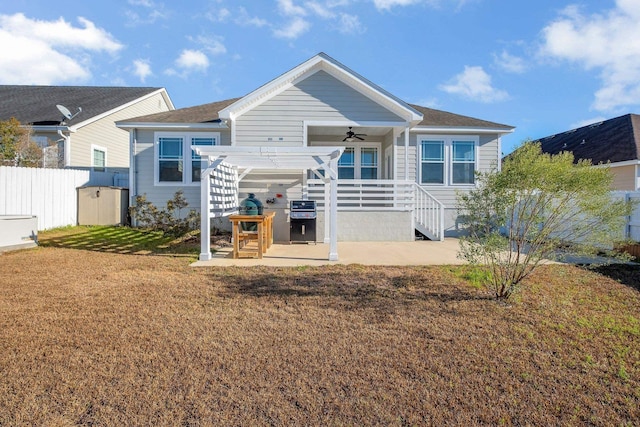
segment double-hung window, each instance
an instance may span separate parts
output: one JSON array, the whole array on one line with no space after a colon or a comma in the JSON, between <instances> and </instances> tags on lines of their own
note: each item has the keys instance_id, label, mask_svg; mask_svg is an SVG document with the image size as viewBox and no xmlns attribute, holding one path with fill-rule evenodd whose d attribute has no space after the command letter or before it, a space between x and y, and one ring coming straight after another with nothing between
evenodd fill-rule
<instances>
[{"instance_id":1,"label":"double-hung window","mask_svg":"<svg viewBox=\"0 0 640 427\"><path fill-rule=\"evenodd\" d=\"M205 162L192 150L191 146L210 146L218 144L220 138L219 133L198 133L160 132L155 134L156 172L156 177L155 181L157 185L197 185L200 181L201 170Z\"/></svg>"},{"instance_id":2,"label":"double-hung window","mask_svg":"<svg viewBox=\"0 0 640 427\"><path fill-rule=\"evenodd\" d=\"M104 172L106 169L106 155L107 151L106 148L94 145L91 145L91 164L94 171L100 172Z\"/></svg>"},{"instance_id":3,"label":"double-hung window","mask_svg":"<svg viewBox=\"0 0 640 427\"><path fill-rule=\"evenodd\" d=\"M456 136L418 136L420 154L419 159L419 183L427 185L473 185L475 181L475 172L477 168L477 154L479 141L478 137Z\"/></svg>"}]
</instances>

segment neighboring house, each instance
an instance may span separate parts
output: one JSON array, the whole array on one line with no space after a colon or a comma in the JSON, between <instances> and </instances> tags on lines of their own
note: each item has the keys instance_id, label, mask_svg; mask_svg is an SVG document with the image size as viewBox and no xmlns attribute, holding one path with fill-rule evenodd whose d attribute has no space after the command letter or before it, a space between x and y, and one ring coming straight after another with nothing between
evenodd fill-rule
<instances>
[{"instance_id":1,"label":"neighboring house","mask_svg":"<svg viewBox=\"0 0 640 427\"><path fill-rule=\"evenodd\" d=\"M582 159L588 159L595 165L608 164L614 175L613 189L618 190L635 191L640 190L640 115L634 114L627 114L619 117L595 123L562 133L553 135L536 140L541 143L543 153L556 154L563 151L569 151L573 153L576 162Z\"/></svg>"},{"instance_id":2,"label":"neighboring house","mask_svg":"<svg viewBox=\"0 0 640 427\"><path fill-rule=\"evenodd\" d=\"M45 166L99 170L97 171L127 172L130 163L129 138L127 132L115 127L114 122L132 117L173 110L173 105L165 88L139 87L46 86L34 86L0 85L0 120L7 120L14 116L22 125L30 126L33 132L32 137L44 150ZM66 118L57 105L63 106L72 115L71 119Z\"/></svg>"},{"instance_id":3,"label":"neighboring house","mask_svg":"<svg viewBox=\"0 0 640 427\"><path fill-rule=\"evenodd\" d=\"M243 97L121 121L115 125L130 132L133 159L130 175L131 196L146 194L147 200L161 206L181 188L192 207L203 208L203 232L207 232L210 217L215 226L225 225L222 217L237 210L239 201L252 191L270 209L275 210L274 233L276 241L289 241L288 207L291 200L310 198L318 201L318 241L328 242L331 234L339 240L382 241L411 241L416 230L432 239L442 239L445 231L455 233L456 211L456 192L475 188L474 172L498 167L501 154L501 136L514 130L510 126L408 104L326 55L321 53ZM201 166L210 168L205 171L201 188ZM203 247L202 259L207 259L208 247Z\"/></svg>"}]
</instances>

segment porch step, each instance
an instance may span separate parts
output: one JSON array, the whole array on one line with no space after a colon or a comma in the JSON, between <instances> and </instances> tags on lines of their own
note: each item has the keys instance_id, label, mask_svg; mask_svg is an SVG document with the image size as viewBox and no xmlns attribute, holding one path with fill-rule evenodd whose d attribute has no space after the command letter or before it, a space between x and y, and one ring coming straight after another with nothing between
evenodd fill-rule
<instances>
[{"instance_id":1,"label":"porch step","mask_svg":"<svg viewBox=\"0 0 640 427\"><path fill-rule=\"evenodd\" d=\"M441 239L437 237L434 233L430 232L427 228L420 224L416 223L415 226L415 230L426 238L433 241L437 241L441 240Z\"/></svg>"}]
</instances>

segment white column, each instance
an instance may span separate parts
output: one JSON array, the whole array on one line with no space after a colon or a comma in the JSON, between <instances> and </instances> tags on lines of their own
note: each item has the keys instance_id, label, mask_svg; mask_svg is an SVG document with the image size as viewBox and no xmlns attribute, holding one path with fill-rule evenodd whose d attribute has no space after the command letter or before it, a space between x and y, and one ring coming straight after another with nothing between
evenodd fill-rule
<instances>
[{"instance_id":1,"label":"white column","mask_svg":"<svg viewBox=\"0 0 640 427\"><path fill-rule=\"evenodd\" d=\"M329 171L325 170L325 177L323 178L324 186L324 243L326 244L330 243L330 206L332 206L330 202L330 190L331 180L327 178L327 175L330 175Z\"/></svg>"},{"instance_id":2,"label":"white column","mask_svg":"<svg viewBox=\"0 0 640 427\"><path fill-rule=\"evenodd\" d=\"M210 240L210 223L211 219L210 196L210 175L213 171L209 168L202 171L201 180L201 252L199 258L200 261L207 261L211 259Z\"/></svg>"},{"instance_id":3,"label":"white column","mask_svg":"<svg viewBox=\"0 0 640 427\"><path fill-rule=\"evenodd\" d=\"M337 159L330 160L330 171L328 171L330 176L330 242L329 261L338 261L337 238L337 163ZM326 214L326 207L325 209L325 216Z\"/></svg>"}]
</instances>

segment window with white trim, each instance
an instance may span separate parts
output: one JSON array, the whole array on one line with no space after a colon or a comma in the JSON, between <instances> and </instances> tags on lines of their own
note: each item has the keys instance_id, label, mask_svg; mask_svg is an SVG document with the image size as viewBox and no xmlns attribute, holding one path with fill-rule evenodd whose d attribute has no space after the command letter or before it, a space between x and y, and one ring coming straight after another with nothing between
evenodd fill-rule
<instances>
[{"instance_id":1,"label":"window with white trim","mask_svg":"<svg viewBox=\"0 0 640 427\"><path fill-rule=\"evenodd\" d=\"M442 136L418 135L420 155L418 168L419 172L419 183L427 185L474 185L478 161L478 152L479 138L474 136L462 136L456 135Z\"/></svg>"},{"instance_id":2,"label":"window with white trim","mask_svg":"<svg viewBox=\"0 0 640 427\"><path fill-rule=\"evenodd\" d=\"M104 172L106 169L106 154L107 152L106 148L93 145L91 145L91 165L94 171L100 172Z\"/></svg>"},{"instance_id":3,"label":"window with white trim","mask_svg":"<svg viewBox=\"0 0 640 427\"><path fill-rule=\"evenodd\" d=\"M155 164L156 168L155 181L156 185L195 185L199 184L201 171L202 167L207 165L191 148L191 146L211 146L219 144L220 133L201 133L191 132L187 133L177 132L157 132L154 137L155 143Z\"/></svg>"},{"instance_id":4,"label":"window with white trim","mask_svg":"<svg viewBox=\"0 0 640 427\"><path fill-rule=\"evenodd\" d=\"M338 179L379 179L380 171L380 155L379 157L380 148L379 144L364 143L354 145L346 146L344 151L338 161Z\"/></svg>"}]
</instances>

